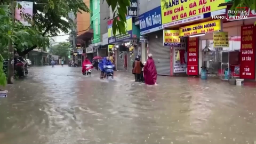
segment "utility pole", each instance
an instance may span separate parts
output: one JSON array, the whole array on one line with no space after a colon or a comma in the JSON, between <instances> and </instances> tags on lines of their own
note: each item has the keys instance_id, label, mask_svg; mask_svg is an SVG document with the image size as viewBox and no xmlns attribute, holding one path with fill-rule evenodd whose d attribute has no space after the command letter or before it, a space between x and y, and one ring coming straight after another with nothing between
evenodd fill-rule
<instances>
[{"instance_id":1,"label":"utility pole","mask_svg":"<svg viewBox=\"0 0 256 144\"><path fill-rule=\"evenodd\" d=\"M8 76L7 80L8 84L13 84L14 76L14 51L13 46L12 42L13 43L11 39L10 39L8 43L9 43L8 50ZM15 18L15 10L16 4L15 6L15 1L12 1L10 5L11 11L11 17L12 25L13 25L15 21L14 22Z\"/></svg>"}]
</instances>

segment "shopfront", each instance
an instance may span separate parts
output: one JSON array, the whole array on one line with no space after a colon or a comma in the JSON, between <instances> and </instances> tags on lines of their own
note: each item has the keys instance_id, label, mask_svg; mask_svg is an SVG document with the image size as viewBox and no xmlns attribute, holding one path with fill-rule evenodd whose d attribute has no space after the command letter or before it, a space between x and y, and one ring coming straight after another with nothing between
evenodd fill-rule
<instances>
[{"instance_id":1,"label":"shopfront","mask_svg":"<svg viewBox=\"0 0 256 144\"><path fill-rule=\"evenodd\" d=\"M140 22L140 35L142 35L145 40L141 40L141 45L142 61L146 61L148 53L152 53L153 57L155 61L156 68L159 75L170 75L170 48L163 45L164 36L163 27L162 29L161 11L161 7L159 6L149 11L144 13L139 16Z\"/></svg>"},{"instance_id":2,"label":"shopfront","mask_svg":"<svg viewBox=\"0 0 256 144\"><path fill-rule=\"evenodd\" d=\"M210 74L215 75L223 79L228 79L225 76L226 70L230 71L230 78L254 79L255 79L255 38L256 40L255 33L255 28L253 25L256 19L245 19L241 20L229 22L224 22L222 25L222 31L225 32L228 38L228 45L221 47L216 47L215 45L214 34L210 34L210 33L200 37L200 49L203 49L202 54L200 65L207 65Z\"/></svg>"},{"instance_id":3,"label":"shopfront","mask_svg":"<svg viewBox=\"0 0 256 144\"><path fill-rule=\"evenodd\" d=\"M113 35L112 26L113 20L108 21L108 44L115 45L115 52L116 60L117 70L125 70L132 71L132 63L134 60L138 50L137 48L139 44L138 45L139 33L139 29L133 22L133 21L132 17L128 16L126 18L126 34L119 34L118 30L116 33L116 35Z\"/></svg>"},{"instance_id":4,"label":"shopfront","mask_svg":"<svg viewBox=\"0 0 256 144\"><path fill-rule=\"evenodd\" d=\"M204 31L196 33L199 28L192 25L199 24L205 25L202 23L212 20L211 17L212 16L222 15L226 13L226 6L219 6L219 4L224 3L226 0L214 1L215 2L207 1L184 1L180 0L173 4L166 0L161 2L161 10L162 22L163 28L166 32L164 40L164 43L170 43L165 47L170 49L169 55L170 57L170 75L184 75L197 76L200 74L200 70L202 65L202 49L200 49L202 44L200 41L201 36L206 35L204 34L210 32ZM179 45L173 45L175 38L166 31L171 31L169 30L173 31L178 30L178 34L180 38L180 42ZM189 34L188 31L194 31L194 33Z\"/></svg>"}]
</instances>

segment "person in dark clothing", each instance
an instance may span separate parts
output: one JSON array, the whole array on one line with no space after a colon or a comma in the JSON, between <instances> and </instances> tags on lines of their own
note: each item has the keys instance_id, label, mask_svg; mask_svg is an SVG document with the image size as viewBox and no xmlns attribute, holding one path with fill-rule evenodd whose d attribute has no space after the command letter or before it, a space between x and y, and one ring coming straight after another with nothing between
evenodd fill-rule
<instances>
[{"instance_id":1,"label":"person in dark clothing","mask_svg":"<svg viewBox=\"0 0 256 144\"><path fill-rule=\"evenodd\" d=\"M141 59L137 56L134 62L133 63L133 71L132 71L135 76L135 82L141 82L142 81L141 76L142 69L144 66L140 60Z\"/></svg>"}]
</instances>

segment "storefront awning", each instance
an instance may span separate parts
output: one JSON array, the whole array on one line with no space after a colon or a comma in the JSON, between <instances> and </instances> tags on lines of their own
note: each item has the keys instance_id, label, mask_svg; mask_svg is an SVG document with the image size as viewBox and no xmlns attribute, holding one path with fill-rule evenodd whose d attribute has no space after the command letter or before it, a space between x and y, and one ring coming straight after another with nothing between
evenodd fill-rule
<instances>
[{"instance_id":1,"label":"storefront awning","mask_svg":"<svg viewBox=\"0 0 256 144\"><path fill-rule=\"evenodd\" d=\"M89 29L91 30L89 30L78 36L77 36L76 40L78 45L79 44L81 45L87 40L89 40L93 38L93 30Z\"/></svg>"}]
</instances>

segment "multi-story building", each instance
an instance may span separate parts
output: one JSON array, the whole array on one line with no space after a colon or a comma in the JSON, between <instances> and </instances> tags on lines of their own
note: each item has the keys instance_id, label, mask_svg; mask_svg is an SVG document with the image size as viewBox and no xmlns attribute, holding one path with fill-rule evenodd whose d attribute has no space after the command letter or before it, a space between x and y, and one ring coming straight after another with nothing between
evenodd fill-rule
<instances>
[{"instance_id":1,"label":"multi-story building","mask_svg":"<svg viewBox=\"0 0 256 144\"><path fill-rule=\"evenodd\" d=\"M86 51L89 52L87 55L88 58L91 59L93 58L93 51L88 51L89 48L88 47L92 42L93 36L93 32L91 24L91 13L85 12L81 12L83 13L77 13L76 17L76 25L77 37L76 42L78 50L80 53L81 62L83 60L83 56L82 55L85 55ZM90 2L90 0L84 0L84 2L87 6L89 8L91 7ZM82 54L81 53L82 51ZM95 54L96 56L96 53Z\"/></svg>"},{"instance_id":2,"label":"multi-story building","mask_svg":"<svg viewBox=\"0 0 256 144\"><path fill-rule=\"evenodd\" d=\"M109 18L109 10L108 5L106 1L96 0L90 0L90 4L91 16L90 14L91 27L93 30L93 38L91 47L93 47L93 49L97 51L97 55L102 56L107 56L107 44L104 40L105 37L104 36L106 35L108 26L107 27L107 22Z\"/></svg>"}]
</instances>

